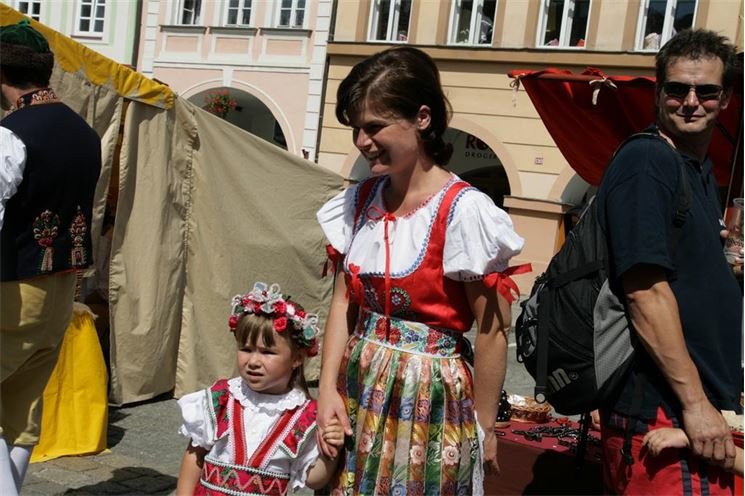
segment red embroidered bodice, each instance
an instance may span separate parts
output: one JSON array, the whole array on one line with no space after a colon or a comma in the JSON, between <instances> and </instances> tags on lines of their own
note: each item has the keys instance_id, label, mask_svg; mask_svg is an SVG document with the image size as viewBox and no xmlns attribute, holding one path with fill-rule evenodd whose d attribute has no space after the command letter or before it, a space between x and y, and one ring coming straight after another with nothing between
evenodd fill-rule
<instances>
[{"instance_id":1,"label":"red embroidered bodice","mask_svg":"<svg viewBox=\"0 0 745 496\"><path fill-rule=\"evenodd\" d=\"M392 273L388 279L389 288L386 292L386 273L360 273L356 264L345 259L344 268L352 301L359 302L364 309L386 314L386 295L390 294L387 315L426 324L431 327L449 329L459 332L467 332L473 324L473 315L467 300L463 283L444 276L443 255L446 232L451 212L461 194L472 186L461 180L454 180L446 186L444 194L435 196L429 201L440 201L428 228L428 243L421 256L417 258L410 268L400 273ZM373 199L386 178L370 178L360 185L356 205L354 234L370 219L391 223L396 219L388 213L381 214L377 208L370 208ZM388 246L391 251L396 250L395 243Z\"/></svg>"}]
</instances>

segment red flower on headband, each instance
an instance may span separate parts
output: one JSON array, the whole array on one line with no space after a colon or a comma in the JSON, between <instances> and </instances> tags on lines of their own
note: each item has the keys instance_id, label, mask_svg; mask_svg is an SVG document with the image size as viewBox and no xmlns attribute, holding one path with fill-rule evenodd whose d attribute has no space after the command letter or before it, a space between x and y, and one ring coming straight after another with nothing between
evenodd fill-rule
<instances>
[{"instance_id":1,"label":"red flower on headband","mask_svg":"<svg viewBox=\"0 0 745 496\"><path fill-rule=\"evenodd\" d=\"M274 319L273 325L274 329L278 332L281 332L285 330L287 326L287 318L285 317L278 317Z\"/></svg>"},{"instance_id":2,"label":"red flower on headband","mask_svg":"<svg viewBox=\"0 0 745 496\"><path fill-rule=\"evenodd\" d=\"M306 316L306 312L302 310L298 310L296 314L299 318L304 319Z\"/></svg>"},{"instance_id":3,"label":"red flower on headband","mask_svg":"<svg viewBox=\"0 0 745 496\"><path fill-rule=\"evenodd\" d=\"M240 319L239 315L231 315L229 319L229 326L231 330L235 330Z\"/></svg>"},{"instance_id":4,"label":"red flower on headband","mask_svg":"<svg viewBox=\"0 0 745 496\"><path fill-rule=\"evenodd\" d=\"M274 303L273 307L275 312L281 314L285 314L285 313L287 309L287 304L283 301L279 301L275 303Z\"/></svg>"},{"instance_id":5,"label":"red flower on headband","mask_svg":"<svg viewBox=\"0 0 745 496\"><path fill-rule=\"evenodd\" d=\"M250 305L251 303L251 301L247 295L245 297L244 295L241 301L243 306L246 307Z\"/></svg>"}]
</instances>

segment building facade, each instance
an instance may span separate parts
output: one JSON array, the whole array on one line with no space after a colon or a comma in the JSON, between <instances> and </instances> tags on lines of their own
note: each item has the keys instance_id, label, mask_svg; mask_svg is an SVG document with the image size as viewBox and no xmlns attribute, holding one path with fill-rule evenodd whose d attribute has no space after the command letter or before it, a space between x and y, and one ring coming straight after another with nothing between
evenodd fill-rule
<instances>
[{"instance_id":1,"label":"building facade","mask_svg":"<svg viewBox=\"0 0 745 496\"><path fill-rule=\"evenodd\" d=\"M730 38L742 50L743 0L348 0L336 2L335 22L328 48L329 62L318 163L356 181L367 175L366 165L353 145L351 130L340 125L334 118L335 93L339 83L360 58L399 43L417 46L431 55L440 69L443 85L455 112L448 132L456 150L448 167L487 193L510 212L518 232L526 238L526 248L514 263L531 262L534 272L516 279L523 290L529 289L535 276L542 272L563 238L565 212L585 199L589 185L576 175L556 146L524 90L518 90L508 73L514 69L541 70L550 67L579 72L588 67L598 68L607 75L654 76L654 59L657 49L677 31L691 26L712 29Z\"/></svg>"},{"instance_id":2,"label":"building facade","mask_svg":"<svg viewBox=\"0 0 745 496\"><path fill-rule=\"evenodd\" d=\"M139 10L142 3L138 0L127 1L105 0L0 0L11 7L102 54L122 64L134 66L139 24Z\"/></svg>"},{"instance_id":3,"label":"building facade","mask_svg":"<svg viewBox=\"0 0 745 496\"><path fill-rule=\"evenodd\" d=\"M224 117L228 121L297 155L313 160L316 155L326 50L332 7L332 0L280 0L274 1L236 0L143 0L141 37L138 70L167 84L182 96L203 107L217 94L227 94L232 107Z\"/></svg>"}]
</instances>

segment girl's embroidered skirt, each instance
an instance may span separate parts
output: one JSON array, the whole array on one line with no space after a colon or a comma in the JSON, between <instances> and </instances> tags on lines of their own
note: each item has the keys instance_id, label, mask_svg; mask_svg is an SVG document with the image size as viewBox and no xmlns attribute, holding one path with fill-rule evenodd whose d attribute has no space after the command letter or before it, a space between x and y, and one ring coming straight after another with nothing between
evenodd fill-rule
<instances>
[{"instance_id":1,"label":"girl's embroidered skirt","mask_svg":"<svg viewBox=\"0 0 745 496\"><path fill-rule=\"evenodd\" d=\"M391 318L390 329L386 329L386 317L375 312L363 311L354 334L350 337L340 369L338 385L340 393L345 400L354 432L355 446L346 452L343 469L333 494L473 495L482 492L482 487L474 488L472 479L474 468L481 467L478 437L474 413L471 371L458 353L460 334L430 328L424 324Z\"/></svg>"}]
</instances>

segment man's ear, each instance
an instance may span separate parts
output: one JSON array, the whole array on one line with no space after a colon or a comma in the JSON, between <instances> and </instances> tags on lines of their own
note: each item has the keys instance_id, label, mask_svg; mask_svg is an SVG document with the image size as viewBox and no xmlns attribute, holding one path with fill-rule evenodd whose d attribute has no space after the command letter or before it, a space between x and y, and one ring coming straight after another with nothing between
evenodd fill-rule
<instances>
[{"instance_id":1,"label":"man's ear","mask_svg":"<svg viewBox=\"0 0 745 496\"><path fill-rule=\"evenodd\" d=\"M732 87L725 91L724 91L721 97L720 104L720 109L723 110L727 108L731 100L731 98L733 94L733 89Z\"/></svg>"},{"instance_id":2,"label":"man's ear","mask_svg":"<svg viewBox=\"0 0 745 496\"><path fill-rule=\"evenodd\" d=\"M417 129L420 131L426 131L430 127L431 119L431 109L426 105L422 105L417 113L416 122Z\"/></svg>"}]
</instances>

